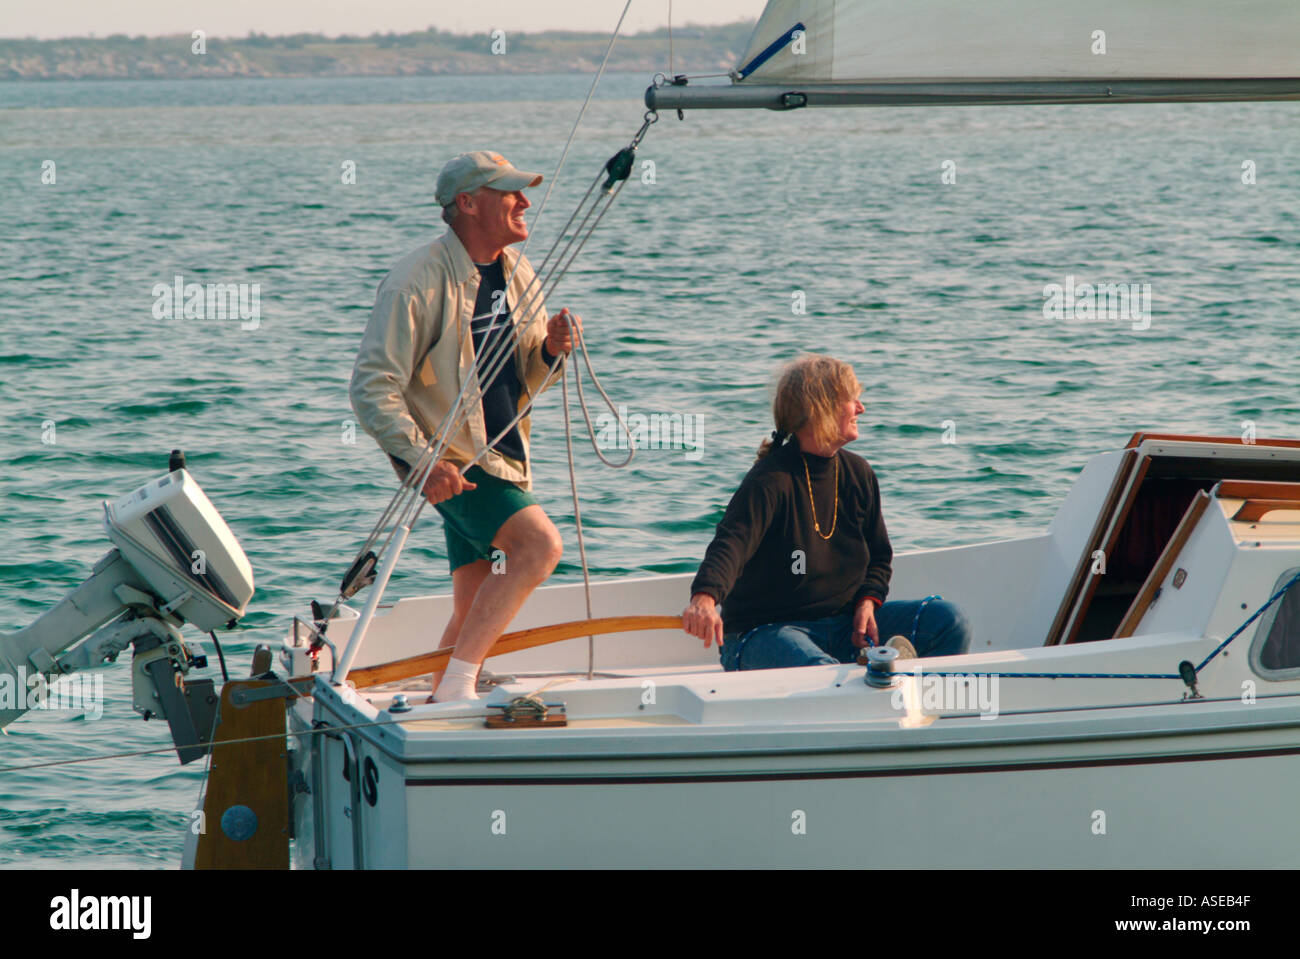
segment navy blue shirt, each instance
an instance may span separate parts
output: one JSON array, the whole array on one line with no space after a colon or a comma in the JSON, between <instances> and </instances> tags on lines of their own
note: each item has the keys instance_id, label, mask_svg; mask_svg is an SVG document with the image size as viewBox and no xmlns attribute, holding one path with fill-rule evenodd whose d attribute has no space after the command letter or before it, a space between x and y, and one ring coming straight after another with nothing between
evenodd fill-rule
<instances>
[{"instance_id":1,"label":"navy blue shirt","mask_svg":"<svg viewBox=\"0 0 1300 959\"><path fill-rule=\"evenodd\" d=\"M502 348L508 351L491 383L485 386L481 400L487 437L489 443L517 416L521 385L516 366L510 310L510 304L504 300L506 284L503 266L499 258L491 264L476 264L480 274L480 280L471 328L477 370L481 379L495 364L494 358ZM526 458L516 424L494 446L501 454L521 462ZM499 315L493 316L498 301L493 294L497 294L502 306Z\"/></svg>"}]
</instances>

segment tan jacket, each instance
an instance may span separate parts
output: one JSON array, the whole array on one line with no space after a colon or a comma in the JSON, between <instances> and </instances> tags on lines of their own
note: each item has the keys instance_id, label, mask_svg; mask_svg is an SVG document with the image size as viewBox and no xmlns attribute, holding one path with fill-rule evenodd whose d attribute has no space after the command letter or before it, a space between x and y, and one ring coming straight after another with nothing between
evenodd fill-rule
<instances>
[{"instance_id":1,"label":"tan jacket","mask_svg":"<svg viewBox=\"0 0 1300 959\"><path fill-rule=\"evenodd\" d=\"M362 426L387 453L415 466L427 439L447 417L466 378L477 378L470 325L480 280L479 272L455 232L449 229L440 238L407 254L383 280L357 356L350 385L351 404ZM514 324L523 326L516 346L515 363L521 379L520 408L535 394L559 381L560 370L548 380L541 353L546 334L547 317L531 266L523 258L508 285L506 301ZM468 420L452 437L443 458L463 466L492 439L486 435L481 403L473 403ZM531 469L528 461L530 418L525 416L517 426L526 457L522 463L490 449L478 463L486 472L531 489ZM508 246L503 252L503 268L508 279L520 255Z\"/></svg>"}]
</instances>

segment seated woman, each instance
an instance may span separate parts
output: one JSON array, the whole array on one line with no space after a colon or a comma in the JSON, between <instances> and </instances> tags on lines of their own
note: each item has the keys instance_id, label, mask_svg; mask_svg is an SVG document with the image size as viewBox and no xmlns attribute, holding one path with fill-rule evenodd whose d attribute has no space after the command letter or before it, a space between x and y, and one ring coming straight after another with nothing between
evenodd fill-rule
<instances>
[{"instance_id":1,"label":"seated woman","mask_svg":"<svg viewBox=\"0 0 1300 959\"><path fill-rule=\"evenodd\" d=\"M776 429L758 450L758 459L732 497L691 587L691 600L682 617L684 629L709 645L716 639L725 670L772 668L855 662L857 649L879 643L881 637L903 636L921 657L955 654L968 650L972 633L958 608L940 599L885 602L891 575L892 551L882 514L877 478L865 459L842 448L858 437L856 419L865 409L859 398L863 389L849 364L823 355L804 355L787 366L780 376L773 405ZM892 642L909 654L908 643Z\"/></svg>"}]
</instances>

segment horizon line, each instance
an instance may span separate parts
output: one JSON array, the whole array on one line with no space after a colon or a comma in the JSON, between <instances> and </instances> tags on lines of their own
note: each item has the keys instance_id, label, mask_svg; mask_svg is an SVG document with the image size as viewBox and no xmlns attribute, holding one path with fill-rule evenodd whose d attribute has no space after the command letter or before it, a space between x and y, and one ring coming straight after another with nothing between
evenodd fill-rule
<instances>
[{"instance_id":1,"label":"horizon line","mask_svg":"<svg viewBox=\"0 0 1300 959\"><path fill-rule=\"evenodd\" d=\"M273 39L300 37L318 37L328 40L339 40L344 38L367 39L375 37L404 36L434 32L442 35L465 38L491 34L491 30L458 32L431 25L425 28L400 31L373 31L369 33L329 33L321 31L305 31L270 33L253 30L241 35L204 35L207 40L245 41L255 37ZM192 33L176 32L149 34L130 34L119 32L101 36L94 33L79 35L44 37L29 35L18 36L0 33L0 41L55 42L122 39L132 41L173 38L191 39ZM608 38L610 32L597 30L587 31L557 28L543 30L511 30L510 36L544 36L548 34L560 34ZM693 29L719 29L757 24L757 18L743 18L723 23L701 23L689 22L672 28L674 35L679 35L681 31ZM623 39L667 34L667 25L619 35Z\"/></svg>"}]
</instances>

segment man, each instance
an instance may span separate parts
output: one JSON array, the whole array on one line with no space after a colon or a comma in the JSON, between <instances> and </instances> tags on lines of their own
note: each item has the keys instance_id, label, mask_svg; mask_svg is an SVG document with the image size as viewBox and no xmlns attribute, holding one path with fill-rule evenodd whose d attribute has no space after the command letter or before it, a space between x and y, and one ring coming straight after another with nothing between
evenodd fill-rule
<instances>
[{"instance_id":1,"label":"man","mask_svg":"<svg viewBox=\"0 0 1300 959\"><path fill-rule=\"evenodd\" d=\"M484 381L481 400L468 405L468 418L452 432L443 457L432 470L422 492L443 517L453 583L454 611L439 646L456 648L431 700L476 699L476 678L481 663L532 590L551 574L562 554L560 533L530 494L529 417L510 425L530 398L557 381L563 370L548 378L547 371L556 357L571 352L573 335L581 333L581 319L563 309L548 321L531 265L510 246L529 236L523 215L530 205L522 190L541 183L541 175L519 171L497 153L478 151L459 155L447 163L437 178L436 197L449 228L440 238L407 254L383 280L353 370L349 397L360 422L386 452L402 479L416 466L425 443L447 419L467 377L474 397L481 373ZM462 468L490 443L493 447L462 476ZM487 383L497 354L506 357L496 376ZM516 326L520 335L513 349L504 350Z\"/></svg>"}]
</instances>

